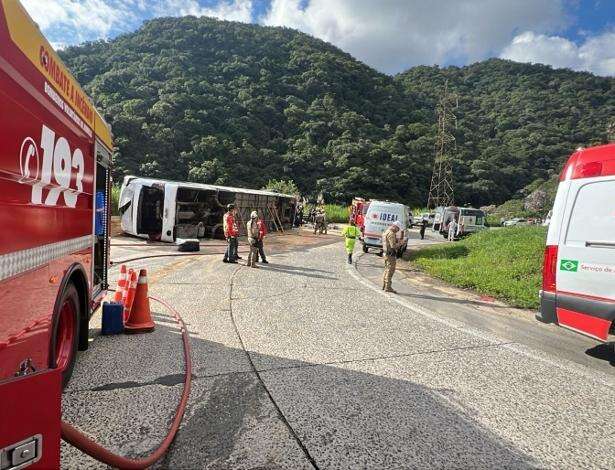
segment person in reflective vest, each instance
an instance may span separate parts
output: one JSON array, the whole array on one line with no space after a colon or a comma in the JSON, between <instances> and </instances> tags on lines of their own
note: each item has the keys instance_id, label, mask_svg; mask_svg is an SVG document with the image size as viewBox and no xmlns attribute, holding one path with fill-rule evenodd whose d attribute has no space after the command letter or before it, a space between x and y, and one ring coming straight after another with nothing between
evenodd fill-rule
<instances>
[{"instance_id":1,"label":"person in reflective vest","mask_svg":"<svg viewBox=\"0 0 615 470\"><path fill-rule=\"evenodd\" d=\"M346 251L348 255L348 263L352 265L352 256L356 240L360 237L361 233L360 229L356 225L355 220L351 221L349 226L347 226L343 229L342 234L345 238L345 245Z\"/></svg>"},{"instance_id":2,"label":"person in reflective vest","mask_svg":"<svg viewBox=\"0 0 615 470\"><path fill-rule=\"evenodd\" d=\"M259 234L257 242L258 252L256 258L256 262L259 262L259 254L262 263L267 264L269 263L266 258L264 251L264 236L268 233L267 226L266 222L262 219L258 217L257 224Z\"/></svg>"},{"instance_id":3,"label":"person in reflective vest","mask_svg":"<svg viewBox=\"0 0 615 470\"><path fill-rule=\"evenodd\" d=\"M236 263L239 258L238 253L238 242L237 238L239 234L236 219L236 210L234 204L227 204L227 211L224 215L223 220L223 225L224 235L227 241L227 247L223 258L223 262L228 263Z\"/></svg>"}]
</instances>

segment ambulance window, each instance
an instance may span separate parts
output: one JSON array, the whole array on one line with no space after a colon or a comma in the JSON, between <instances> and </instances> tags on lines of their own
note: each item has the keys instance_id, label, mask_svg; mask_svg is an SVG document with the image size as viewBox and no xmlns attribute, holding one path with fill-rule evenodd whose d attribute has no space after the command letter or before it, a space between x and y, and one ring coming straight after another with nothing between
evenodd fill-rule
<instances>
[{"instance_id":1,"label":"ambulance window","mask_svg":"<svg viewBox=\"0 0 615 470\"><path fill-rule=\"evenodd\" d=\"M566 245L585 246L586 241L600 241L615 242L615 188L615 180L590 183L581 187L576 198L567 232Z\"/></svg>"}]
</instances>

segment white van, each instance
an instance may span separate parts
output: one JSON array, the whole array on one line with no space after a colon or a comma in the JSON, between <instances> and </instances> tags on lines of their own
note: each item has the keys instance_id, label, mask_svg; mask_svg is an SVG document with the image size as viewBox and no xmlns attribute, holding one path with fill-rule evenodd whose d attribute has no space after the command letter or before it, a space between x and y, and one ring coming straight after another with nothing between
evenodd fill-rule
<instances>
[{"instance_id":1,"label":"white van","mask_svg":"<svg viewBox=\"0 0 615 470\"><path fill-rule=\"evenodd\" d=\"M382 253L382 235L385 230L396 221L399 220L402 225L402 230L398 232L398 237L403 240L402 248L400 249L399 256L407 250L409 214L409 208L403 204L385 201L371 201L367 210L364 221L363 242L363 250L366 254L370 248L378 248Z\"/></svg>"},{"instance_id":2,"label":"white van","mask_svg":"<svg viewBox=\"0 0 615 470\"><path fill-rule=\"evenodd\" d=\"M613 324L615 317L615 144L585 149L580 149L571 156L562 172L549 227L544 258L540 313L536 317L541 321L560 325L606 342L609 335L614 333Z\"/></svg>"},{"instance_id":3,"label":"white van","mask_svg":"<svg viewBox=\"0 0 615 470\"><path fill-rule=\"evenodd\" d=\"M450 206L445 208L441 217L439 230L444 238L448 238L449 225L452 220L457 220L457 225L455 238L460 238L473 233L477 232L486 228L484 224L485 220L485 214L482 210L469 207L462 207Z\"/></svg>"}]
</instances>

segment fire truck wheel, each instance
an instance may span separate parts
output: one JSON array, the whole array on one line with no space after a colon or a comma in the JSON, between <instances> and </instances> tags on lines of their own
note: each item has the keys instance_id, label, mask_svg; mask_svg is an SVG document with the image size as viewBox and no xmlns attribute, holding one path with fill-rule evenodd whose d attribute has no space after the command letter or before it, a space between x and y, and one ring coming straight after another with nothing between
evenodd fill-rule
<instances>
[{"instance_id":1,"label":"fire truck wheel","mask_svg":"<svg viewBox=\"0 0 615 470\"><path fill-rule=\"evenodd\" d=\"M69 283L63 291L59 304L59 308L54 317L51 342L52 340L51 349L53 355L51 359L51 367L56 367L62 371L62 382L64 387L68 384L73 370L77 349L80 312L80 307L79 296L77 290L73 284Z\"/></svg>"}]
</instances>

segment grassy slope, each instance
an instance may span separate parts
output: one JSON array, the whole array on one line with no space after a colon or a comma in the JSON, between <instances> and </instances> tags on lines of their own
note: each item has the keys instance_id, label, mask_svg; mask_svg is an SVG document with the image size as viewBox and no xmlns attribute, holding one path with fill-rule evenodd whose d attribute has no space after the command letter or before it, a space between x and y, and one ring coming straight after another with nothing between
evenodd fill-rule
<instances>
[{"instance_id":1,"label":"grassy slope","mask_svg":"<svg viewBox=\"0 0 615 470\"><path fill-rule=\"evenodd\" d=\"M349 210L347 206L343 206L331 204L325 204L325 211L327 216L327 220L332 223L347 223L349 219Z\"/></svg>"},{"instance_id":2,"label":"grassy slope","mask_svg":"<svg viewBox=\"0 0 615 470\"><path fill-rule=\"evenodd\" d=\"M471 288L485 294L491 295L514 306L528 308L538 308L538 293L541 283L542 260L545 241L546 231L543 227L519 227L485 231L455 243L425 248L411 255L411 260L428 273L460 287Z\"/></svg>"}]
</instances>

